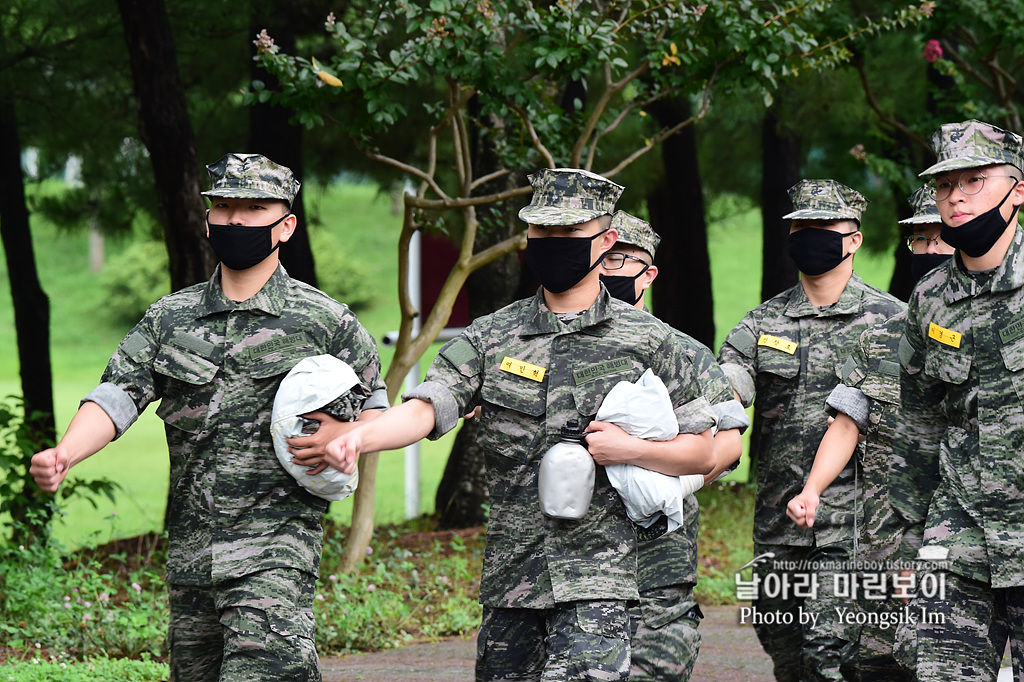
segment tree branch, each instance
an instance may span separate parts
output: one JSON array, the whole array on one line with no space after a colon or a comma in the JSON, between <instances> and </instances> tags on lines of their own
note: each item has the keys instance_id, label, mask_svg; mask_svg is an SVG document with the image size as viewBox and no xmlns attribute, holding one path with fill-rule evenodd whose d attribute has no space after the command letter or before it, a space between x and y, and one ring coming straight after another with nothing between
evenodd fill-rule
<instances>
[{"instance_id":1,"label":"tree branch","mask_svg":"<svg viewBox=\"0 0 1024 682\"><path fill-rule=\"evenodd\" d=\"M545 162L547 168L556 168L556 164L550 152L541 141L526 111L520 106L509 101L509 106L518 114L523 121L534 147L541 155Z\"/></svg>"},{"instance_id":2,"label":"tree branch","mask_svg":"<svg viewBox=\"0 0 1024 682\"><path fill-rule=\"evenodd\" d=\"M870 85L862 59L854 59L854 66L858 73L866 99L870 107L884 124L888 125L898 131L927 152L931 151L930 144L892 115L884 112L878 102Z\"/></svg>"}]
</instances>

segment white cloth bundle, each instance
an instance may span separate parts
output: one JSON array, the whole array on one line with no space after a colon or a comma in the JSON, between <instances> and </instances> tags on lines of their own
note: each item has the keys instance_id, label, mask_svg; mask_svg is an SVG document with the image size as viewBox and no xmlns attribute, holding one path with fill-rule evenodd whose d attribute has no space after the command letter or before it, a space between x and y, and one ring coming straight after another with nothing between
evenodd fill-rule
<instances>
[{"instance_id":1,"label":"white cloth bundle","mask_svg":"<svg viewBox=\"0 0 1024 682\"><path fill-rule=\"evenodd\" d=\"M683 523L683 499L703 486L704 477L698 474L679 476L670 476L629 464L618 464L606 466L608 478L623 500L630 520L644 527L650 527L662 513L668 518L668 533L678 529ZM679 434L678 423L667 389L662 380L648 368L635 383L619 382L605 397L596 416L597 420L613 423L629 434L647 440L665 441L674 439Z\"/></svg>"},{"instance_id":2,"label":"white cloth bundle","mask_svg":"<svg viewBox=\"0 0 1024 682\"><path fill-rule=\"evenodd\" d=\"M348 475L329 467L315 476L311 476L307 467L293 463L285 438L302 435L302 415L319 410L343 395L358 383L358 377L348 364L331 355L320 355L305 358L295 365L284 378L276 394L272 412L271 433L276 454L281 465L309 492L326 500L335 501L349 497L355 490L358 483L358 473Z\"/></svg>"}]
</instances>

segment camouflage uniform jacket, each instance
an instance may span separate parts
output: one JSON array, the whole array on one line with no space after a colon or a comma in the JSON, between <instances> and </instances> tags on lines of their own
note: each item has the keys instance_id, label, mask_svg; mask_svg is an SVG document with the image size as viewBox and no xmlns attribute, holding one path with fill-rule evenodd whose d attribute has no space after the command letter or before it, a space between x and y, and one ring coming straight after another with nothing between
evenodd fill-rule
<instances>
[{"instance_id":1,"label":"camouflage uniform jacket","mask_svg":"<svg viewBox=\"0 0 1024 682\"><path fill-rule=\"evenodd\" d=\"M565 323L543 304L543 292L474 321L461 336L445 345L427 373L426 381L403 398L420 398L433 403L436 426L430 437L436 438L453 428L470 405L482 404L479 442L484 448L491 506L479 601L488 607L541 609L576 600L637 600L636 536L618 494L610 484L603 467L598 466L594 493L587 515L577 522L544 517L538 499L537 476L542 455L559 440L559 431L569 419L578 419L582 428L593 419L604 396L620 381L633 382L649 367L664 381L675 406L680 433L701 433L713 427L714 418L707 400L701 396L689 354L672 329L652 316L609 296L603 286L598 300L580 315Z\"/></svg>"},{"instance_id":2,"label":"camouflage uniform jacket","mask_svg":"<svg viewBox=\"0 0 1024 682\"><path fill-rule=\"evenodd\" d=\"M868 285L854 273L836 304L818 309L809 302L800 283L751 310L728 335L719 353L719 362L746 406L756 393L755 410L762 419L757 462L758 490L755 503L754 541L765 545L822 546L852 539L852 517L854 501L854 465L848 466L822 496L821 506L812 529L799 529L786 516L786 504L801 491L827 426L825 401L842 376L841 369L854 350L863 331L901 311L904 305L892 296Z\"/></svg>"},{"instance_id":3,"label":"camouflage uniform jacket","mask_svg":"<svg viewBox=\"0 0 1024 682\"><path fill-rule=\"evenodd\" d=\"M902 538L902 527L891 506L888 478L900 402L900 391L898 346L906 323L906 312L904 311L862 333L857 347L842 369L842 381L827 398L829 414L841 412L853 418L865 439L857 481L859 509L857 515L859 550L855 558L867 561L883 561L894 556L899 549Z\"/></svg>"},{"instance_id":4,"label":"camouflage uniform jacket","mask_svg":"<svg viewBox=\"0 0 1024 682\"><path fill-rule=\"evenodd\" d=\"M958 256L921 279L910 298L907 329L900 346L903 411L892 475L892 503L910 530L924 526L923 542L949 548L950 571L1000 588L1024 586L1024 430L1024 233L1019 226L1002 264L993 271L968 274Z\"/></svg>"},{"instance_id":5,"label":"camouflage uniform jacket","mask_svg":"<svg viewBox=\"0 0 1024 682\"><path fill-rule=\"evenodd\" d=\"M641 537L638 543L638 583L641 592L667 586L697 583L698 573L698 556L699 506L695 495L690 494L683 501L684 525L675 531L646 541ZM734 399L731 387L709 349L686 334L676 332L691 357L701 394L711 403L718 430L734 428L745 429L749 421L741 405Z\"/></svg>"},{"instance_id":6,"label":"camouflage uniform jacket","mask_svg":"<svg viewBox=\"0 0 1024 682\"><path fill-rule=\"evenodd\" d=\"M232 302L221 291L219 269L207 283L195 285L159 299L121 342L103 374L102 383L84 399L98 404L112 418L118 438L150 403L161 398L156 414L164 421L170 457L170 478L167 518L170 549L166 577L169 584L206 585L276 567L292 567L317 575L322 547L321 517L328 503L306 492L279 464L273 448L270 430L272 404L281 379L302 357L330 353L350 364L372 394L363 408L388 406L375 343L348 308L302 282L291 279L281 266L259 292L245 302Z\"/></svg>"}]
</instances>

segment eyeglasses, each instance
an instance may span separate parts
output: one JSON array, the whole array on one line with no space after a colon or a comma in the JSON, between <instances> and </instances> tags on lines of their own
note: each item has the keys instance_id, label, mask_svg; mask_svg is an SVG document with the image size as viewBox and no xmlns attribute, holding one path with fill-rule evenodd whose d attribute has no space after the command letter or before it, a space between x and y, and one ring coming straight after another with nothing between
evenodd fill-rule
<instances>
[{"instance_id":1,"label":"eyeglasses","mask_svg":"<svg viewBox=\"0 0 1024 682\"><path fill-rule=\"evenodd\" d=\"M977 170L969 170L961 174L956 184L964 195L975 195L983 190L985 179L998 177L1011 178L1016 182L1020 180L1013 175L989 175ZM934 180L935 195L937 201L942 201L948 198L952 190L953 184L947 177L939 177Z\"/></svg>"},{"instance_id":2,"label":"eyeglasses","mask_svg":"<svg viewBox=\"0 0 1024 682\"><path fill-rule=\"evenodd\" d=\"M644 267L644 271L651 266L641 258L626 254L617 252L607 252L604 257L602 264L605 269L610 270L619 270L624 266L627 260L635 261L641 263Z\"/></svg>"},{"instance_id":3,"label":"eyeglasses","mask_svg":"<svg viewBox=\"0 0 1024 682\"><path fill-rule=\"evenodd\" d=\"M930 244L934 244L937 246L942 241L940 236L932 237L928 237L924 235L916 234L906 236L906 243L909 250L913 253L915 244L919 244L923 245L923 250L926 250Z\"/></svg>"}]
</instances>

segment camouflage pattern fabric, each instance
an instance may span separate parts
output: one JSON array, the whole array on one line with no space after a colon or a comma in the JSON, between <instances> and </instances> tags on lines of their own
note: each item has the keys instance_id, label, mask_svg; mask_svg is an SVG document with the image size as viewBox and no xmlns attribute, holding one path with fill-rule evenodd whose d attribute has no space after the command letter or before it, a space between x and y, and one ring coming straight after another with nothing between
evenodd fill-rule
<instances>
[{"instance_id":1,"label":"camouflage pattern fabric","mask_svg":"<svg viewBox=\"0 0 1024 682\"><path fill-rule=\"evenodd\" d=\"M633 638L633 664L629 680L687 680L698 656L701 637L697 629L701 616L692 599L692 591L698 576L698 554L699 506L695 495L690 494L683 501L684 525L674 532L647 540L641 538L638 543L638 584L641 602L638 611L639 627ZM712 404L712 408L734 400L731 388L710 350L687 335L676 331L677 336L690 359L701 394Z\"/></svg>"},{"instance_id":2,"label":"camouflage pattern fabric","mask_svg":"<svg viewBox=\"0 0 1024 682\"><path fill-rule=\"evenodd\" d=\"M989 584L948 573L944 577L944 594L927 597L920 595L911 601L909 610L917 617L916 639L908 647L903 637L916 635L913 628L901 628L899 633L901 653L912 656L916 653L916 660L907 661L915 669L918 682L944 682L951 680L970 682L990 682L996 680L999 666L1009 639L1014 680L1019 680L1024 674L1024 588L992 589Z\"/></svg>"},{"instance_id":3,"label":"camouflage pattern fabric","mask_svg":"<svg viewBox=\"0 0 1024 682\"><path fill-rule=\"evenodd\" d=\"M201 193L209 197L280 199L286 201L290 207L301 185L289 168L282 166L259 154L241 154L229 153L214 163L206 166L212 183L211 189Z\"/></svg>"},{"instance_id":4,"label":"camouflage pattern fabric","mask_svg":"<svg viewBox=\"0 0 1024 682\"><path fill-rule=\"evenodd\" d=\"M122 341L103 374L101 385L86 397L108 412L120 436L148 404L161 398L157 413L164 421L170 457L170 480L167 519L168 544L167 581L182 585L210 585L274 567L295 568L317 576L322 546L321 517L328 504L304 490L278 463L271 441L270 426L273 399L283 376L304 357L328 353L350 364L372 394L365 408L387 407L376 344L349 310L321 292L289 277L281 266L262 289L241 304L227 299L221 289L219 269L207 283L190 287L160 299Z\"/></svg>"},{"instance_id":5,"label":"camouflage pattern fabric","mask_svg":"<svg viewBox=\"0 0 1024 682\"><path fill-rule=\"evenodd\" d=\"M848 545L844 543L827 546L769 546L755 542L753 555L758 556L770 552L774 555L771 560L755 565L754 574L760 586L759 598L752 601L752 607L762 614L779 614L779 621L754 623L754 629L764 649L772 659L775 678L779 682L804 682L830 680L856 680L857 646L860 627L852 622L837 617L837 609L852 610L851 598L837 594L835 587L843 584L838 575L850 573L843 568L851 558ZM771 591L767 585L789 585L788 589ZM811 587L816 588L813 594L808 591Z\"/></svg>"},{"instance_id":6,"label":"camouflage pattern fabric","mask_svg":"<svg viewBox=\"0 0 1024 682\"><path fill-rule=\"evenodd\" d=\"M629 682L681 682L689 679L698 656L701 642L701 636L698 627L703 615L693 597L693 585L679 585L642 591L640 603L636 609L637 628L632 637L632 662L629 677ZM644 554L642 549L639 557L643 562Z\"/></svg>"},{"instance_id":7,"label":"camouflage pattern fabric","mask_svg":"<svg viewBox=\"0 0 1024 682\"><path fill-rule=\"evenodd\" d=\"M932 147L936 154L937 162L918 175L922 177L931 176L953 170L972 168L996 164L1010 164L1024 171L1024 153L1021 136L1017 134L983 122L972 119L964 122L944 124L933 134Z\"/></svg>"},{"instance_id":8,"label":"camouflage pattern fabric","mask_svg":"<svg viewBox=\"0 0 1024 682\"><path fill-rule=\"evenodd\" d=\"M860 223L861 217L869 202L857 191L830 179L806 179L800 181L788 190L795 210L783 216L783 219L818 220L854 220Z\"/></svg>"},{"instance_id":9,"label":"camouflage pattern fabric","mask_svg":"<svg viewBox=\"0 0 1024 682\"><path fill-rule=\"evenodd\" d=\"M900 346L903 429L898 432L891 475L892 504L904 523L925 546L948 549L949 578L960 577L982 603L993 603L1004 594L1019 594L1024 585L1024 461L1019 457L1024 439L1024 233L1019 226L1002 264L992 271L968 273L958 257L924 276L910 297L906 332ZM918 624L917 666L922 679L934 679L930 670L945 665L936 656L952 662L975 661L975 665L995 666L1001 650L984 659L977 641L960 632L985 615L966 603L953 603L947 592L947 607L957 619L926 627ZM1024 640L1017 630L1013 644L1019 648Z\"/></svg>"},{"instance_id":10,"label":"camouflage pattern fabric","mask_svg":"<svg viewBox=\"0 0 1024 682\"><path fill-rule=\"evenodd\" d=\"M624 507L602 467L597 467L594 495L586 516L577 522L545 518L540 509L536 478L542 455L559 440L559 430L572 418L585 427L594 417L604 396L619 381L633 382L649 367L664 381L675 406L680 433L700 433L714 426L713 412L694 381L695 370L673 330L655 318L612 297L603 288L596 302L579 316L564 322L543 304L543 292L474 321L462 335L444 346L428 371L425 382L402 398L419 398L432 402L435 413L434 439L454 427L469 406L482 404L478 442L485 448L491 507L479 601L489 607L543 609L574 600L637 600L635 534Z\"/></svg>"},{"instance_id":11,"label":"camouflage pattern fabric","mask_svg":"<svg viewBox=\"0 0 1024 682\"><path fill-rule=\"evenodd\" d=\"M857 348L843 369L843 383L828 398L830 412L840 411L854 418L866 440L859 465L856 561L870 563L878 567L860 573L865 579L882 580L890 586L894 571L885 567L897 559L902 537L902 527L889 502L888 476L900 398L898 346L906 323L906 313L902 312L862 333ZM868 590L860 590L857 607L862 613L869 614L867 623L861 627L858 648L858 665L861 682L910 679L893 657L896 628L892 626L903 607L903 602L894 598L872 599Z\"/></svg>"},{"instance_id":12,"label":"camouflage pattern fabric","mask_svg":"<svg viewBox=\"0 0 1024 682\"><path fill-rule=\"evenodd\" d=\"M210 587L169 584L170 620L169 630L171 682L250 682L254 680L304 682L320 682L321 675L314 643L315 624L312 608L315 588L315 576L293 569L278 568L259 572Z\"/></svg>"},{"instance_id":13,"label":"camouflage pattern fabric","mask_svg":"<svg viewBox=\"0 0 1024 682\"><path fill-rule=\"evenodd\" d=\"M725 372L749 377L756 386L755 410L763 417L758 456L758 489L755 505L754 540L764 545L821 546L852 540L854 498L852 465L848 466L823 494L814 527L800 530L786 517L786 503L800 492L827 426L826 399L842 376L842 369L858 344L860 333L901 311L904 305L892 296L866 284L854 273L836 304L823 308L813 307L799 284L755 308L729 333L718 355Z\"/></svg>"},{"instance_id":14,"label":"camouflage pattern fabric","mask_svg":"<svg viewBox=\"0 0 1024 682\"><path fill-rule=\"evenodd\" d=\"M1024 233L1018 227L1003 263L993 271L971 274L965 271L958 257L922 278L911 296L906 333L901 345L903 413L900 418L907 425L898 435L892 475L892 503L907 525L924 526L924 543L948 548L951 572L999 588L1024 586L1024 478L1024 461L1019 455L1024 442Z\"/></svg>"},{"instance_id":15,"label":"camouflage pattern fabric","mask_svg":"<svg viewBox=\"0 0 1024 682\"><path fill-rule=\"evenodd\" d=\"M611 229L615 229L618 233L616 245L629 245L642 249L648 253L653 260L661 238L652 228L649 223L624 211L616 211L612 218Z\"/></svg>"},{"instance_id":16,"label":"camouflage pattern fabric","mask_svg":"<svg viewBox=\"0 0 1024 682\"><path fill-rule=\"evenodd\" d=\"M601 216L613 214L615 204L624 188L602 176L582 169L560 168L556 169L543 169L527 177L534 190L530 204L520 210L518 215L520 219L529 224L555 226L580 224Z\"/></svg>"},{"instance_id":17,"label":"camouflage pattern fabric","mask_svg":"<svg viewBox=\"0 0 1024 682\"><path fill-rule=\"evenodd\" d=\"M926 184L915 191L907 200L914 211L912 217L898 221L901 224L940 224L941 220L935 200L935 187L931 184Z\"/></svg>"},{"instance_id":18,"label":"camouflage pattern fabric","mask_svg":"<svg viewBox=\"0 0 1024 682\"><path fill-rule=\"evenodd\" d=\"M754 309L729 333L718 355L727 376L748 378L756 386L755 410L763 418L757 455L758 477L754 524L755 556L770 551L801 562L826 557L839 561L850 560L856 500L853 463L823 492L814 527L800 530L786 517L786 503L800 492L813 464L814 455L827 428L826 399L843 375L843 370L864 331L902 311L903 304L888 294L868 285L854 273L836 304L818 309L811 305L800 283ZM817 629L803 628L796 619L790 625L756 626L762 644L773 660L778 679L794 679L813 670L812 679L840 679L842 666L853 665L858 628L838 622L834 607L852 607L850 600L829 595L832 578L828 571L816 571L820 592L816 599L770 599L757 602L758 609L796 613L799 609L820 614Z\"/></svg>"},{"instance_id":19,"label":"camouflage pattern fabric","mask_svg":"<svg viewBox=\"0 0 1024 682\"><path fill-rule=\"evenodd\" d=\"M630 621L625 601L599 600L561 604L549 609L510 609L485 607L477 640L477 661L475 678L477 682L515 681L520 682L626 682L629 673L630 661Z\"/></svg>"}]
</instances>

